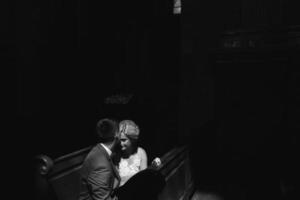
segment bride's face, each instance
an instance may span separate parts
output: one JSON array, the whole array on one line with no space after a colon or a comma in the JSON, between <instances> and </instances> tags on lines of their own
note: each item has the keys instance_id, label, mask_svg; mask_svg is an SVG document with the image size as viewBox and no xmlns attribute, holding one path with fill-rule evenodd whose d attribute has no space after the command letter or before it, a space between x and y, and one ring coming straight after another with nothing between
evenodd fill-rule
<instances>
[{"instance_id":1,"label":"bride's face","mask_svg":"<svg viewBox=\"0 0 300 200\"><path fill-rule=\"evenodd\" d=\"M131 146L132 145L130 139L123 133L122 132L120 138L121 150L124 151L128 150Z\"/></svg>"}]
</instances>

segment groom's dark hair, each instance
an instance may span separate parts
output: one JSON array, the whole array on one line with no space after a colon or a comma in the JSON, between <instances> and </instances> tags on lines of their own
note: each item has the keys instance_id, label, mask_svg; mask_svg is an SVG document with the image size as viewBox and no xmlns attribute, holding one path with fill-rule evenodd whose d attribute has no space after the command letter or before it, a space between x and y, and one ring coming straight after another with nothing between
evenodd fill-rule
<instances>
[{"instance_id":1,"label":"groom's dark hair","mask_svg":"<svg viewBox=\"0 0 300 200\"><path fill-rule=\"evenodd\" d=\"M100 141L101 142L105 143L108 142L112 142L115 138L117 134L118 130L118 123L115 121L111 119L105 118L106 119L102 119L97 122L96 129L97 135Z\"/></svg>"}]
</instances>

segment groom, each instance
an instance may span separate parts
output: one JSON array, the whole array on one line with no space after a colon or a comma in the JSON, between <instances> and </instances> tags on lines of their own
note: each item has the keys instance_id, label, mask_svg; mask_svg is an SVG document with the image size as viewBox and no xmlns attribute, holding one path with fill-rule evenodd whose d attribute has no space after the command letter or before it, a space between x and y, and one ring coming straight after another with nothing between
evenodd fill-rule
<instances>
[{"instance_id":1,"label":"groom","mask_svg":"<svg viewBox=\"0 0 300 200\"><path fill-rule=\"evenodd\" d=\"M92 149L86 157L83 163L80 174L80 189L79 200L117 200L114 190L119 186L120 181L120 177L110 157L119 142L118 135L118 125L115 121L108 119L101 119L97 124L97 134L99 138L99 143L94 147Z\"/></svg>"}]
</instances>

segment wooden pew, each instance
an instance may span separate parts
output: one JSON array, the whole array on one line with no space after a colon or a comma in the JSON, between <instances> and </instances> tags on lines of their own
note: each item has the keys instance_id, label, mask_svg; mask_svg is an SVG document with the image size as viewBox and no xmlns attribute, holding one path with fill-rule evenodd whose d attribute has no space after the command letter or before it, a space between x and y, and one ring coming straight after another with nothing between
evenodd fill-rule
<instances>
[{"instance_id":1,"label":"wooden pew","mask_svg":"<svg viewBox=\"0 0 300 200\"><path fill-rule=\"evenodd\" d=\"M189 199L194 192L194 186L192 177L191 173L189 155L189 150L185 145L184 147L178 148L173 149L167 153L161 158L162 164L158 169L165 177L166 183L165 187L159 196L158 200L185 200Z\"/></svg>"},{"instance_id":2,"label":"wooden pew","mask_svg":"<svg viewBox=\"0 0 300 200\"><path fill-rule=\"evenodd\" d=\"M88 154L92 147L88 147L78 151L62 156L53 160L45 155L41 155L36 157L36 172L35 176L36 192L36 199L41 200L76 200L78 195L79 187L79 171L82 164L86 155Z\"/></svg>"},{"instance_id":3,"label":"wooden pew","mask_svg":"<svg viewBox=\"0 0 300 200\"><path fill-rule=\"evenodd\" d=\"M85 157L92 147L88 147L78 151L65 155L55 159L52 159L45 155L36 156L36 169L35 173L36 195L36 200L77 200L79 189L79 171ZM190 169L188 153L188 148L184 146L182 147L174 148L161 157L162 165L155 169L165 176L166 184L163 190L159 195L159 200L184 200L189 199L193 191L193 184Z\"/></svg>"}]
</instances>

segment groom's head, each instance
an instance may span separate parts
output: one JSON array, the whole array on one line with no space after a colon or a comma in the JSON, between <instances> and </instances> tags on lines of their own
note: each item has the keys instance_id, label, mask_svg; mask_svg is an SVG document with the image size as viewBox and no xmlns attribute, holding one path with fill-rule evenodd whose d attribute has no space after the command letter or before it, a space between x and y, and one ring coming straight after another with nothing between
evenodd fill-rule
<instances>
[{"instance_id":1,"label":"groom's head","mask_svg":"<svg viewBox=\"0 0 300 200\"><path fill-rule=\"evenodd\" d=\"M96 127L97 135L99 139L100 142L105 143L113 143L117 138L118 140L118 133L119 135L118 127L118 123L115 121L111 119L106 118L98 121Z\"/></svg>"}]
</instances>

